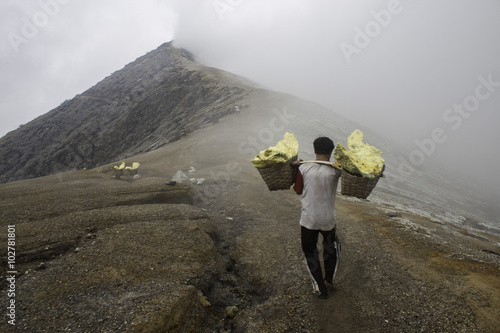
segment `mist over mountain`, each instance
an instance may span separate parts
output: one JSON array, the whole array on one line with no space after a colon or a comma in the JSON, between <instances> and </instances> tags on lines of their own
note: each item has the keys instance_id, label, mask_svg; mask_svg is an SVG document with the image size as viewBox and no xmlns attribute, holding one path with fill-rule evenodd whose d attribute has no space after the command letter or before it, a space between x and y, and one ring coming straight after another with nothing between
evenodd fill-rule
<instances>
[{"instance_id":1,"label":"mist over mountain","mask_svg":"<svg viewBox=\"0 0 500 333\"><path fill-rule=\"evenodd\" d=\"M0 182L4 183L85 168L89 169L153 150L178 140L197 130L215 123L221 118L234 112L234 106L238 103L244 113L253 113L252 118L245 118L245 129L236 136L218 132L213 134L228 142L235 142L235 152L244 161L250 160L256 153L280 140L284 131L294 132L299 140L301 158L312 158L310 143L319 135L331 136L337 144L340 140L345 144L349 134L359 127L365 134L365 141L381 149L386 160L385 178L381 179L370 199L382 204L390 203L413 209L437 219L450 220L466 227L498 232L498 209L494 199L467 183L465 179L431 161L417 167L408 162L406 151L393 141L318 104L290 95L267 90L246 79L224 71L199 64L190 52L177 48L170 42L162 45L109 76L89 89L0 139ZM281 120L280 127L272 120ZM168 156L175 159L181 156Z\"/></svg>"},{"instance_id":2,"label":"mist over mountain","mask_svg":"<svg viewBox=\"0 0 500 333\"><path fill-rule=\"evenodd\" d=\"M174 141L191 132L208 124L233 111L234 103L243 96L251 85L230 74L204 67L196 63L192 55L186 50L174 48L171 42L164 44L117 71L86 91L63 103L58 107L0 138L0 179L1 183L47 175L76 169L91 168L156 148L166 143Z\"/></svg>"}]
</instances>

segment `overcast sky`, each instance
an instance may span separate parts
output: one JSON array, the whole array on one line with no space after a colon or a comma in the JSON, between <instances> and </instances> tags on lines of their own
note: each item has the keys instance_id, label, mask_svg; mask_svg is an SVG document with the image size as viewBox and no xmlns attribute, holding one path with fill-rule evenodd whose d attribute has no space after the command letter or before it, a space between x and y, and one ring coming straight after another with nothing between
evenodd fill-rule
<instances>
[{"instance_id":1,"label":"overcast sky","mask_svg":"<svg viewBox=\"0 0 500 333\"><path fill-rule=\"evenodd\" d=\"M177 45L193 52L203 63L242 75L273 89L288 92L317 102L397 141L408 149L407 159L432 158L460 170L477 170L479 164L490 165L481 169L483 175L497 174L500 160L500 68L500 0L421 0L417 1L373 0L348 1L344 0L183 0L1 0L0 5L0 69L0 137L87 89L115 71L163 43L175 39ZM482 177L500 192L500 177L492 181Z\"/></svg>"}]
</instances>

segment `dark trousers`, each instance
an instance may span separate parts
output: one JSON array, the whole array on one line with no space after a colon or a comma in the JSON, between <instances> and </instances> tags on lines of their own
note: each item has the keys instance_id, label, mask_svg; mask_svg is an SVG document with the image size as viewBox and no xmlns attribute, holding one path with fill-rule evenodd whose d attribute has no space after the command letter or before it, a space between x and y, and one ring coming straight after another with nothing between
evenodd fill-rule
<instances>
[{"instance_id":1,"label":"dark trousers","mask_svg":"<svg viewBox=\"0 0 500 333\"><path fill-rule=\"evenodd\" d=\"M338 264L338 258L340 251L340 243L334 227L331 231L312 230L308 229L302 226L301 229L301 243L307 266L311 276L314 290L325 294L327 290L324 280L331 282L335 275ZM319 232L323 237L323 262L325 270L325 274L323 276L317 244Z\"/></svg>"}]
</instances>

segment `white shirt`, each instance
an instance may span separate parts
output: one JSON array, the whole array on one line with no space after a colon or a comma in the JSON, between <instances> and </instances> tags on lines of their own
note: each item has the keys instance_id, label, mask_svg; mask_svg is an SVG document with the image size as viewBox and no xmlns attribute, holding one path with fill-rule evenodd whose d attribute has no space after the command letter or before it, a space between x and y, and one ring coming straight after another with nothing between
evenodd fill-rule
<instances>
[{"instance_id":1,"label":"white shirt","mask_svg":"<svg viewBox=\"0 0 500 333\"><path fill-rule=\"evenodd\" d=\"M335 219L335 199L337 190L338 180L341 174L340 170L334 168L328 165L313 163L303 163L299 168L303 178L304 187L303 188L302 207L300 225L311 230L319 230L328 231L334 228L336 224Z\"/></svg>"}]
</instances>

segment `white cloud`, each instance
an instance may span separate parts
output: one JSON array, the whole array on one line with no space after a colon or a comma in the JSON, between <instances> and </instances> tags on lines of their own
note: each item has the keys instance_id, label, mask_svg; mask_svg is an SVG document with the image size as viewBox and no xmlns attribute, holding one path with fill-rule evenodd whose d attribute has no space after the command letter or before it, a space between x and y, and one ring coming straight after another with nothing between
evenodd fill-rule
<instances>
[{"instance_id":1,"label":"white cloud","mask_svg":"<svg viewBox=\"0 0 500 333\"><path fill-rule=\"evenodd\" d=\"M444 111L456 103L461 103L477 86L477 77L491 75L500 82L500 44L497 39L500 32L500 2L484 0L472 2L463 0L421 1L304 1L289 2L279 1L237 1L233 9L224 11L224 21L207 8L194 10L180 6L176 37L179 45L195 51L207 64L240 74L278 90L282 90L319 102L337 112L376 130L406 146L409 152L418 148L414 142L429 137L435 128L443 128L448 134L448 141L439 144L432 158L460 171L472 170L482 163L483 173L494 174L498 163L498 154L493 153L500 142L500 135L491 125L500 123L500 90L496 91L473 115L466 119L461 129L453 130L443 119ZM342 42L358 47L348 60L341 48ZM483 180L500 188L500 181L492 182L484 176Z\"/></svg>"},{"instance_id":2,"label":"white cloud","mask_svg":"<svg viewBox=\"0 0 500 333\"><path fill-rule=\"evenodd\" d=\"M4 1L0 4L2 16L0 23L0 46L3 51L0 61L2 76L0 80L0 110L3 121L0 126L0 136L12 130L57 106L66 99L71 98L87 89L108 75L163 43L172 40L176 14L163 2L159 1L142 2L130 0L101 0L79 1L45 0L29 1ZM47 18L46 22L39 18Z\"/></svg>"}]
</instances>

